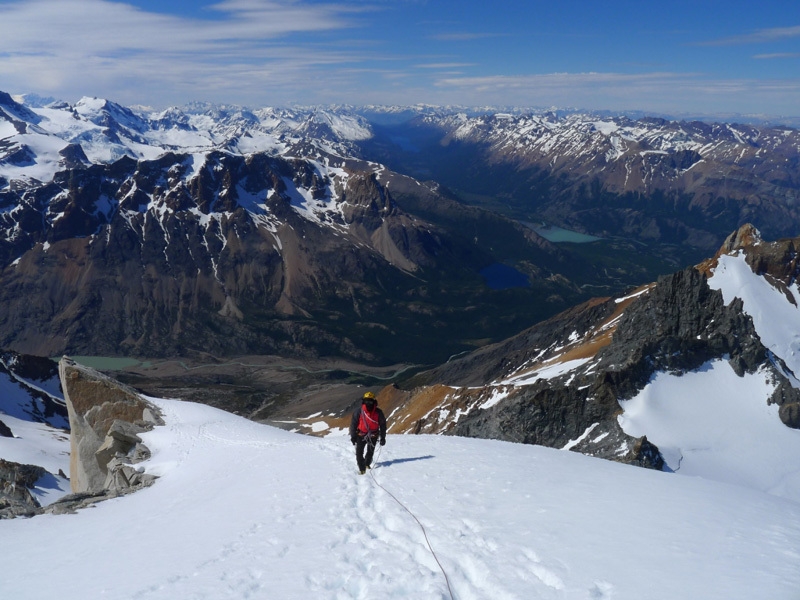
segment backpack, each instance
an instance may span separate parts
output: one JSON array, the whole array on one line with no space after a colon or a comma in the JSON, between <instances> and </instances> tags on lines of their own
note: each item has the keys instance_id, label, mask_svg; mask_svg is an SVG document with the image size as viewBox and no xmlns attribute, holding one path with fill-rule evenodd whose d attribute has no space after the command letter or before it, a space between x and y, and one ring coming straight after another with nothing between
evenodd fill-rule
<instances>
[{"instance_id":1,"label":"backpack","mask_svg":"<svg viewBox=\"0 0 800 600\"><path fill-rule=\"evenodd\" d=\"M376 406L372 411L368 411L363 405L360 411L358 425L358 431L359 435L373 437L377 435L380 427L379 422L379 411Z\"/></svg>"}]
</instances>

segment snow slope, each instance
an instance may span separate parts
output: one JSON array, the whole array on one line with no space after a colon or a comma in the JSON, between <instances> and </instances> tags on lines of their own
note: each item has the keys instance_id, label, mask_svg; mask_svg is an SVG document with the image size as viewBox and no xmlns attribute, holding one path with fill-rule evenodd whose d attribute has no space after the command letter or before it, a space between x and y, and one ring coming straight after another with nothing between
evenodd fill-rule
<instances>
[{"instance_id":1,"label":"snow slope","mask_svg":"<svg viewBox=\"0 0 800 600\"><path fill-rule=\"evenodd\" d=\"M680 376L658 372L640 393L631 400L620 402L624 412L618 419L625 433L637 437L644 435L660 449L669 468L682 473L737 484L800 501L800 464L785 457L800 457L800 431L786 427L778 417L778 406L766 404L775 389L775 383L763 372L738 377L726 361L711 361L696 371ZM724 302L729 305L735 298L742 298L744 312L752 317L755 328L765 347L783 362L791 372L787 373L795 386L800 387L797 377L800 371L800 289L795 281L783 291L752 271L743 254L721 255L708 283L712 289L722 291Z\"/></svg>"},{"instance_id":2,"label":"snow slope","mask_svg":"<svg viewBox=\"0 0 800 600\"><path fill-rule=\"evenodd\" d=\"M6 370L0 370L0 420L11 430L13 437L0 437L0 458L12 462L40 466L50 472L38 482L32 492L41 505L47 505L70 492L69 480L58 475L59 470L68 473L70 460L69 425L68 420L60 414L49 414L42 399L35 396L36 392L47 395L55 402L63 405L57 377L48 381L27 381L9 374L7 365L0 359Z\"/></svg>"},{"instance_id":3,"label":"snow slope","mask_svg":"<svg viewBox=\"0 0 800 600\"><path fill-rule=\"evenodd\" d=\"M625 411L619 418L623 431L637 437L644 435L658 447L669 468L681 474L697 476L744 486L800 501L800 464L784 458L800 456L800 431L785 426L779 418L777 405L768 405L765 399L770 397L775 387L767 373L760 372L739 377L726 360L711 361L700 369L680 376L658 372L643 390L631 400L619 402Z\"/></svg>"},{"instance_id":4,"label":"snow slope","mask_svg":"<svg viewBox=\"0 0 800 600\"><path fill-rule=\"evenodd\" d=\"M712 277L708 280L710 288L721 290L726 304L730 304L737 297L742 299L744 312L752 317L754 325L764 345L777 356L781 358L796 376L800 374L800 288L796 280L783 291L770 284L766 277L755 274L746 262L744 254L738 253L734 255L721 255ZM796 386L800 388L800 382L795 378Z\"/></svg>"},{"instance_id":5,"label":"snow slope","mask_svg":"<svg viewBox=\"0 0 800 600\"><path fill-rule=\"evenodd\" d=\"M0 538L8 549L0 563L0 598L226 599L263 598L298 599L319 598L512 599L746 599L797 600L800 581L800 503L739 486L625 466L564 451L493 441L436 436L390 436L369 475L357 475L350 441L344 437L313 438L278 430L202 405L155 399L164 411L167 425L143 435L154 454L145 468L161 477L152 487L71 515L0 521ZM425 534L415 520L388 492L395 496L424 526ZM427 533L435 558L424 539Z\"/></svg>"}]
</instances>

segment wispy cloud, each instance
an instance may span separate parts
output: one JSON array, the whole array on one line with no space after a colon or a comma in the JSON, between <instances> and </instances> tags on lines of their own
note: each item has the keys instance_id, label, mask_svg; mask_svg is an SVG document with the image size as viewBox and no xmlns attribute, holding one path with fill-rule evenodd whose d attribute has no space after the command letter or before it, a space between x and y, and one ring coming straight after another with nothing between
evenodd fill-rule
<instances>
[{"instance_id":1,"label":"wispy cloud","mask_svg":"<svg viewBox=\"0 0 800 600\"><path fill-rule=\"evenodd\" d=\"M0 89L13 93L35 92L74 101L84 95L103 96L125 104L148 104L159 107L195 99L255 105L326 102L556 105L657 110L694 109L702 104L732 110L746 101L770 111L796 114L800 101L798 78L790 71L786 80L718 79L695 73L662 73L656 63L628 65L616 60L614 70L653 71L642 74L572 72L515 76L501 75L504 71L539 73L550 57L525 50L525 37L517 29L494 25L502 21L452 20L445 9L424 12L440 18L425 21L409 9L422 8L431 0L215 0L210 6L201 1L191 17L136 8L129 0L0 0ZM759 30L750 34L706 43L720 45L782 40L800 36L800 26ZM758 48L757 60L797 59L794 48ZM502 36L519 43L514 51L489 47L476 51L481 41ZM399 11L418 28L412 32L402 31L386 16L397 16ZM568 69L602 62L558 61ZM598 42L592 39L587 51L575 55L590 54ZM596 35L600 27L573 35Z\"/></svg>"},{"instance_id":2,"label":"wispy cloud","mask_svg":"<svg viewBox=\"0 0 800 600\"><path fill-rule=\"evenodd\" d=\"M800 37L800 25L795 26L762 29L749 33L737 36L732 36L715 40L711 40L699 43L699 45L712 46L740 45L746 44L772 42L782 40L789 38Z\"/></svg>"},{"instance_id":3,"label":"wispy cloud","mask_svg":"<svg viewBox=\"0 0 800 600\"><path fill-rule=\"evenodd\" d=\"M249 0L226 0L211 6L218 19L196 19L146 12L127 4L105 0L28 0L0 4L0 76L5 86L12 85L23 91L33 88L47 92L78 91L92 93L99 88L133 92L138 85L140 93L146 88L173 90L174 96L193 88L196 96L221 88L290 85L300 86L301 78L326 65L347 63L361 58L357 53L308 41L302 37L357 26L356 18L361 9L335 4Z\"/></svg>"},{"instance_id":4,"label":"wispy cloud","mask_svg":"<svg viewBox=\"0 0 800 600\"><path fill-rule=\"evenodd\" d=\"M435 63L419 64L413 65L417 68L424 69L455 69L468 67L475 66L475 63L442 62L440 63Z\"/></svg>"},{"instance_id":5,"label":"wispy cloud","mask_svg":"<svg viewBox=\"0 0 800 600\"><path fill-rule=\"evenodd\" d=\"M430 35L429 39L441 41L455 41L459 42L468 41L505 36L507 34L493 33L467 32L455 32L451 33L443 33Z\"/></svg>"},{"instance_id":6,"label":"wispy cloud","mask_svg":"<svg viewBox=\"0 0 800 600\"><path fill-rule=\"evenodd\" d=\"M800 53L767 53L765 54L758 54L753 56L754 59L764 60L773 59L785 59L800 58Z\"/></svg>"}]
</instances>

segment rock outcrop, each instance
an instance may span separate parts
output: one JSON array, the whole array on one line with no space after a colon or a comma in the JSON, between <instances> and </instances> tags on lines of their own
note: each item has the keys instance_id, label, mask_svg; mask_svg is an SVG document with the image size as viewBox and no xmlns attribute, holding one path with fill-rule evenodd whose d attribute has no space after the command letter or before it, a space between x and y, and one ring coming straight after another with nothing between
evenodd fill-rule
<instances>
[{"instance_id":1,"label":"rock outcrop","mask_svg":"<svg viewBox=\"0 0 800 600\"><path fill-rule=\"evenodd\" d=\"M0 519L22 516L33 516L39 512L40 505L30 490L47 472L41 467L33 465L21 464L0 459Z\"/></svg>"},{"instance_id":2,"label":"rock outcrop","mask_svg":"<svg viewBox=\"0 0 800 600\"><path fill-rule=\"evenodd\" d=\"M65 356L58 365L69 415L71 450L70 477L72 492L76 494L103 494L111 496L129 492L151 484L155 478L132 465L147 459L151 454L138 435L163 422L158 408L144 399L132 389L92 369L77 364Z\"/></svg>"},{"instance_id":3,"label":"rock outcrop","mask_svg":"<svg viewBox=\"0 0 800 600\"><path fill-rule=\"evenodd\" d=\"M158 408L131 388L93 369L80 365L64 356L57 366L51 361L28 356L3 354L0 367L12 382L23 384L23 376L35 382L46 381L51 372L59 374L64 401L36 387L30 387L32 396L30 402L17 400L16 410L60 436L66 433L66 418L69 422L71 493L42 507L37 490L48 488L64 489L57 479L68 479L62 470L51 474L41 466L11 462L0 458L0 519L49 513L56 514L69 513L103 500L132 492L153 483L155 476L146 473L140 463L151 456L140 435L163 422ZM0 436L13 437L13 431L0 421ZM48 381L47 387L52 388L54 382Z\"/></svg>"}]
</instances>

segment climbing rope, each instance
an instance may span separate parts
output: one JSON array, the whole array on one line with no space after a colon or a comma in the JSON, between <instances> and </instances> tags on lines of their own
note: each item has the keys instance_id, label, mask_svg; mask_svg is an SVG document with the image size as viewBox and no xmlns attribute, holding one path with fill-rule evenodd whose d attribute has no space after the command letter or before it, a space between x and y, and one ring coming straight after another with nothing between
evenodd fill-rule
<instances>
[{"instance_id":1,"label":"climbing rope","mask_svg":"<svg viewBox=\"0 0 800 600\"><path fill-rule=\"evenodd\" d=\"M451 600L455 599L448 576L445 570L431 544L426 529L422 523L412 511L404 504L391 492L376 479L374 473L375 469L370 469L369 471L373 482L387 494L414 519L421 529L428 548L435 560L444 577L447 587L449 595ZM381 451L381 446L377 446L378 455L374 457L374 463L377 467L379 458ZM372 444L374 449L374 444Z\"/></svg>"}]
</instances>

